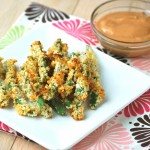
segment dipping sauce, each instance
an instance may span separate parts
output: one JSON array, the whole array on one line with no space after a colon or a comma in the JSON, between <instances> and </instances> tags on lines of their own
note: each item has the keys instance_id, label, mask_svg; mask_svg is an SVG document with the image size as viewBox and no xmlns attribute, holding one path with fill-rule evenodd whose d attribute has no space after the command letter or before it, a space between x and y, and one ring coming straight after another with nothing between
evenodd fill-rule
<instances>
[{"instance_id":1,"label":"dipping sauce","mask_svg":"<svg viewBox=\"0 0 150 150\"><path fill-rule=\"evenodd\" d=\"M150 16L149 16L142 12L113 12L115 13L110 13L102 17L96 22L96 26L99 31L106 36L110 38L118 41L127 42L141 42L145 41L150 40Z\"/></svg>"}]
</instances>

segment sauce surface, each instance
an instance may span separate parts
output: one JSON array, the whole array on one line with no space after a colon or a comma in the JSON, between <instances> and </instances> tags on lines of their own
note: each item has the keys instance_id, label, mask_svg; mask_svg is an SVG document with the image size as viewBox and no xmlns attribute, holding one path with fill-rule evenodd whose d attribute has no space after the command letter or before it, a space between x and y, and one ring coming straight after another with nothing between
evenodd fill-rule
<instances>
[{"instance_id":1,"label":"sauce surface","mask_svg":"<svg viewBox=\"0 0 150 150\"><path fill-rule=\"evenodd\" d=\"M96 22L96 26L99 31L106 36L107 36L112 39L119 41L126 42L140 42L150 40L150 16L147 16L145 13L141 12L113 12L115 13L110 13L102 17Z\"/></svg>"}]
</instances>

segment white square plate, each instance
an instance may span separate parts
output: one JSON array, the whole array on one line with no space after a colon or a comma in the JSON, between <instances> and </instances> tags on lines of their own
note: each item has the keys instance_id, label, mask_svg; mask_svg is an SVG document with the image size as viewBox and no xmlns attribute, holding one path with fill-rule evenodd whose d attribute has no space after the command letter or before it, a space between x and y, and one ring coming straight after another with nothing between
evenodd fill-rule
<instances>
[{"instance_id":1,"label":"white square plate","mask_svg":"<svg viewBox=\"0 0 150 150\"><path fill-rule=\"evenodd\" d=\"M90 110L86 111L86 116L85 120L81 121L77 121L73 120L70 116L61 116L55 115L53 119L35 118L23 117L18 115L14 109L0 109L0 120L19 132L33 140L38 143L49 149L68 149L81 140L101 125L134 100L150 88L150 77L142 73L137 70L132 68L109 56L93 48L98 60L102 83L106 93L106 100L98 109L94 111ZM21 64L25 61L27 56L30 54L29 49L32 42L36 40L40 40L43 44L46 51L50 47L57 38L62 38L62 42L68 43L69 47L69 52L80 50L82 51L85 50L85 44L62 31L56 28L51 25L43 25L35 31L20 39L16 42L7 48L0 51L0 56L6 59L10 58L14 58L18 60L17 66Z\"/></svg>"}]
</instances>

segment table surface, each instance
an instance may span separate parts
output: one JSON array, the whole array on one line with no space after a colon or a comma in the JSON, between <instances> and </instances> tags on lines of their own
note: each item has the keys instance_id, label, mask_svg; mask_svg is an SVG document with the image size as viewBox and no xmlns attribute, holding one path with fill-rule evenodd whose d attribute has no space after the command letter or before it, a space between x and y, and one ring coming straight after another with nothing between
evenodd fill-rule
<instances>
[{"instance_id":1,"label":"table surface","mask_svg":"<svg viewBox=\"0 0 150 150\"><path fill-rule=\"evenodd\" d=\"M66 12L68 14L77 16L89 20L90 18L90 16L94 8L99 4L106 0L92 0L92 3L91 0L34 0L34 2L38 2L47 6ZM7 31L17 19L20 15L27 7L32 1L30 0L9 0L9 4L7 0L0 0L1 3L0 8L0 39ZM2 132L0 132L0 150L28 150L45 150L45 148L37 144L26 140L19 137L16 137L12 135Z\"/></svg>"}]
</instances>

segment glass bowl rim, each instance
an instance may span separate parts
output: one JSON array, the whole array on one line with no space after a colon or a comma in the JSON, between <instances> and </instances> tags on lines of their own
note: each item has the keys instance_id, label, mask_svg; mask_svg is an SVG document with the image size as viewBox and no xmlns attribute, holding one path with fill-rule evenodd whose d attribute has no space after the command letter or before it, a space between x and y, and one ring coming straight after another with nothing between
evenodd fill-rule
<instances>
[{"instance_id":1,"label":"glass bowl rim","mask_svg":"<svg viewBox=\"0 0 150 150\"><path fill-rule=\"evenodd\" d=\"M113 39L103 34L99 31L98 30L95 26L93 20L94 22L94 16L96 11L101 7L107 4L112 2L119 1L120 3L120 0L109 0L97 6L93 11L91 15L90 21L91 23L92 29L93 27L94 32L97 32L95 33L99 35L97 36L103 37L114 42L125 44L131 45L144 44L150 44L150 40L146 40L141 42L126 42ZM145 0L134 0L137 1L147 3L149 3L150 5L150 2L149 2ZM131 7L132 9L132 6Z\"/></svg>"}]
</instances>

